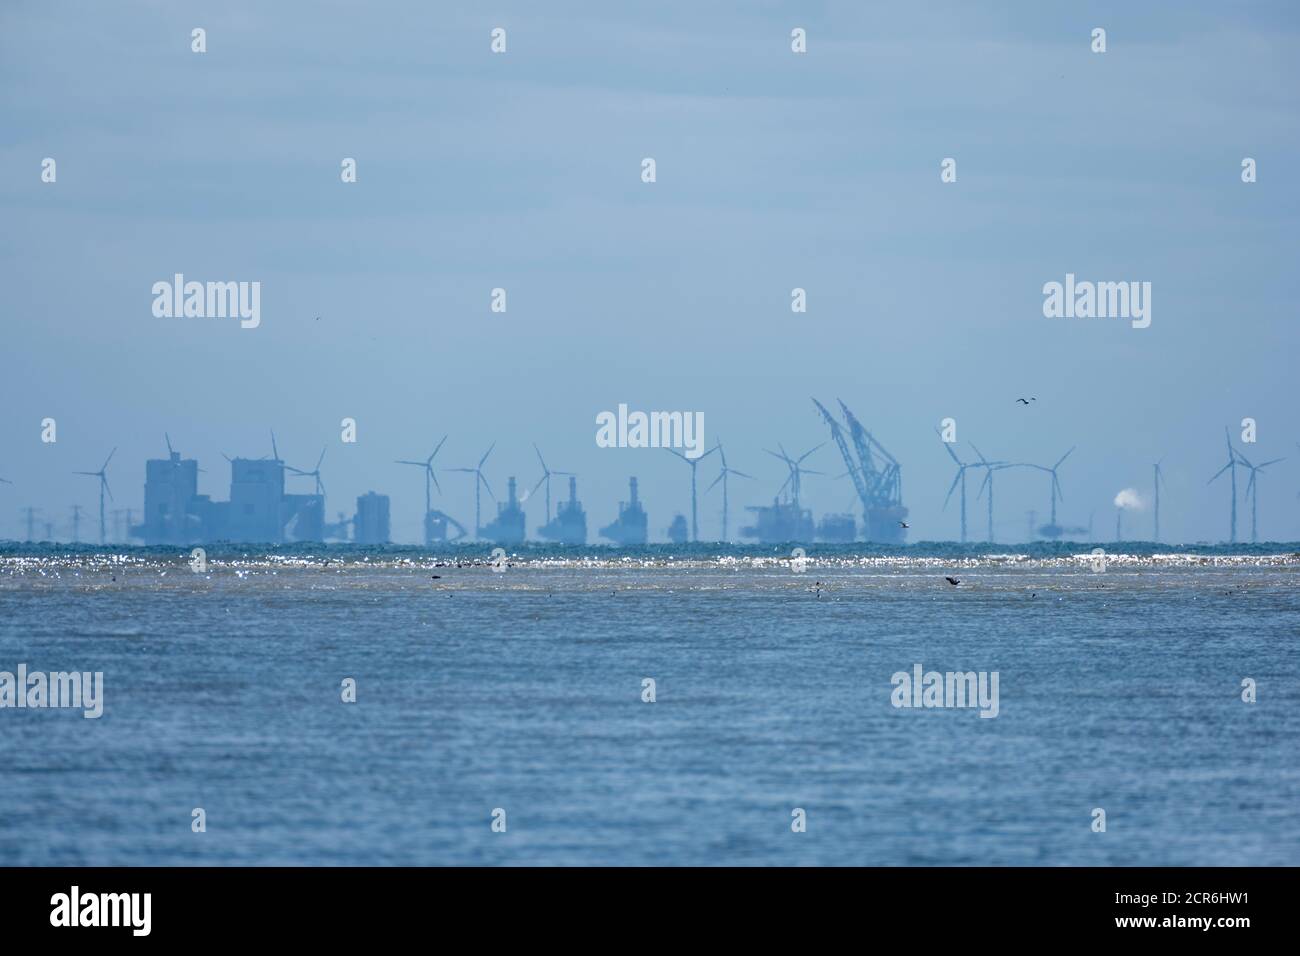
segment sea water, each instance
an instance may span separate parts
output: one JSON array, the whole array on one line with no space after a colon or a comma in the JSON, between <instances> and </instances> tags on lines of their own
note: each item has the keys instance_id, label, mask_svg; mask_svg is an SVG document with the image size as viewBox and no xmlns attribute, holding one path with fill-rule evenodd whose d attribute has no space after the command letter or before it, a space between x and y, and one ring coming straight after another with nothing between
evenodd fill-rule
<instances>
[{"instance_id":1,"label":"sea water","mask_svg":"<svg viewBox=\"0 0 1300 956\"><path fill-rule=\"evenodd\" d=\"M1090 545L809 547L803 563L783 548L520 549L494 570L488 549L209 548L203 572L192 570L188 549L0 548L0 670L103 672L102 717L71 709L0 708L0 865L648 864L653 865L1300 865L1300 555L1294 545L1230 549L1134 547L1097 558ZM966 707L895 707L893 675L922 671L998 674L997 716Z\"/></svg>"}]
</instances>

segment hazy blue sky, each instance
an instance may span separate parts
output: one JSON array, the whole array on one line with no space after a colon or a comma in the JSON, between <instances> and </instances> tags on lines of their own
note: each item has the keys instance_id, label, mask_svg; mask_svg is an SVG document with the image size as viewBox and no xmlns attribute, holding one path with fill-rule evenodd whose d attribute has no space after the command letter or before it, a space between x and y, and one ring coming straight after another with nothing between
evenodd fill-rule
<instances>
[{"instance_id":1,"label":"hazy blue sky","mask_svg":"<svg viewBox=\"0 0 1300 956\"><path fill-rule=\"evenodd\" d=\"M688 470L664 451L597 449L594 416L625 401L635 408L704 411L707 439L723 438L731 464L759 478L733 484L733 529L744 505L771 499L785 472L761 447L805 450L828 437L807 396L845 400L901 461L913 540L957 537L957 502L939 511L953 470L932 429L947 415L991 457L1049 463L1077 444L1062 472L1064 521L1114 529L1113 495L1130 485L1149 495L1152 462L1165 457L1164 538L1226 539L1228 487L1204 483L1224 461L1223 426L1258 420L1257 458L1288 457L1260 479L1261 538L1300 539L1300 424L1295 419L1299 7L1292 3L645 3L73 3L12 0L0 6L0 409L0 536L20 534L20 506L38 505L65 527L72 502L95 507L94 480L74 477L120 446L109 472L118 507L141 507L145 457L164 454L163 433L205 468L200 490L225 499L230 472L219 454L264 455L273 426L288 463L310 468L323 445L331 516L369 488L393 495L395 539L418 539L422 479L391 459L425 456L445 432L442 466L470 465L495 440L487 472L499 496L509 474L536 481L535 440L554 469L578 471L593 539L638 473L656 537L689 502ZM1070 271L1082 279L1151 281L1153 324L1043 318L1041 286ZM153 317L151 285L178 271L194 280L260 280L263 323ZM998 536L1023 541L1030 507L1046 514L1047 476L1024 470L998 479ZM848 481L807 478L804 497L818 515L851 504ZM440 507L472 524L471 477L446 473ZM831 444L807 462L834 476L844 470ZM717 536L717 491L701 513L702 537ZM339 443L342 417L358 419L359 443ZM40 419L58 419L58 444L40 443ZM340 183L341 158L357 158L359 183ZM508 289L508 313L489 312L490 289ZM488 51L494 26L508 29L508 54ZM791 314L790 289L807 288L809 312ZM788 34L806 27L809 53L791 54ZM942 158L958 160L958 183L939 182ZM194 26L207 29L208 53L189 52ZM58 183L40 183L40 161L57 159ZM1090 30L1107 29L1108 53L1091 53ZM1240 182L1244 156L1258 160L1259 182ZM644 156L658 161L658 183L640 182ZM971 486L972 530L985 526ZM1149 536L1149 511L1126 522Z\"/></svg>"}]
</instances>

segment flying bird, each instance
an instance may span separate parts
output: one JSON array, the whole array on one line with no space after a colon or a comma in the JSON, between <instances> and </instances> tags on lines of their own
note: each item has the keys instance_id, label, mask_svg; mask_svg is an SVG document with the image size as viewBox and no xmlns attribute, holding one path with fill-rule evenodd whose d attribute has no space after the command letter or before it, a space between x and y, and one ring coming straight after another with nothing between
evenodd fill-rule
<instances>
[{"instance_id":1,"label":"flying bird","mask_svg":"<svg viewBox=\"0 0 1300 956\"><path fill-rule=\"evenodd\" d=\"M900 527L905 529L909 529L911 527L905 522L900 520L899 523Z\"/></svg>"},{"instance_id":2,"label":"flying bird","mask_svg":"<svg viewBox=\"0 0 1300 956\"><path fill-rule=\"evenodd\" d=\"M1030 404L1031 401L1036 401L1036 397L1032 397L1027 400L1023 397L1017 399L1015 402L1025 404L1026 406Z\"/></svg>"},{"instance_id":3,"label":"flying bird","mask_svg":"<svg viewBox=\"0 0 1300 956\"><path fill-rule=\"evenodd\" d=\"M945 580L951 585L956 586L960 584L960 580L950 576L945 576Z\"/></svg>"}]
</instances>

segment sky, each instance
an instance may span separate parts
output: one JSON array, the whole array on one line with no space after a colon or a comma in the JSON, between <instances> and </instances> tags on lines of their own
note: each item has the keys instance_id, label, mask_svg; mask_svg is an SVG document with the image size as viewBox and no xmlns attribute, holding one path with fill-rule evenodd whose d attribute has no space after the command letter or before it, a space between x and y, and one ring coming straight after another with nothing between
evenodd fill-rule
<instances>
[{"instance_id":1,"label":"sky","mask_svg":"<svg viewBox=\"0 0 1300 956\"><path fill-rule=\"evenodd\" d=\"M686 3L82 3L17 0L0 5L0 476L0 537L23 535L22 507L35 506L67 537L73 503L96 509L94 471L116 446L108 473L116 507L141 509L145 458L165 456L164 436L201 465L200 492L228 497L228 455L269 455L272 428L287 463L309 470L321 451L331 517L370 489L393 496L393 539L418 541L424 481L394 458L423 458L448 434L434 467L471 466L495 442L484 471L499 497L510 474L530 489L540 476L534 441L553 470L576 471L593 541L637 474L654 539L690 504L689 470L664 450L597 448L596 415L618 407L703 412L707 444L723 440L730 465L755 477L731 483L733 530L747 505L770 502L787 473L766 448L801 453L830 438L808 398L843 399L901 463L911 541L957 538L959 502L943 503L954 469L934 431L945 417L957 421L958 455L1050 464L1076 446L1061 471L1061 520L1113 538L1116 493L1135 488L1144 506L1125 515L1125 537L1150 537L1152 464L1163 459L1162 538L1185 542L1227 539L1229 487L1206 482L1227 460L1223 429L1252 461L1286 458L1258 478L1260 540L1300 540L1300 423L1295 420L1300 9L1291 3ZM154 316L152 285L179 272L194 280L261 282L261 323ZM1043 286L1070 273L1082 280L1151 282L1151 323L1044 317ZM1030 510L1046 518L1048 476L1017 468L998 474L995 533L1001 541L1025 541ZM803 500L817 515L848 510L854 497L833 443L809 457ZM435 505L472 526L473 477L440 471ZM700 501L701 538L718 537L721 501L718 488ZM972 534L986 524L976 482L967 486ZM717 472L715 455L699 467L701 493ZM1242 419L1255 419L1257 443L1241 445ZM342 418L357 420L357 442L340 441ZM791 52L793 28L807 30L807 53ZM357 160L357 182L340 181L343 158ZM506 289L507 311L491 312L491 289ZM57 420L57 442L41 442L42 419ZM1242 183L1242 158L1257 161L1257 182ZM207 53L191 52L193 28L206 30ZM791 312L793 288L806 289L807 312ZM528 503L530 535L543 518L537 498ZM57 182L41 182L44 158L56 159ZM956 159L957 181L941 182L943 159ZM495 27L506 30L506 53L489 49ZM643 158L656 159L656 182L641 181ZM1095 27L1106 29L1106 53L1092 52ZM1249 539L1249 505L1242 501L1240 536Z\"/></svg>"}]
</instances>

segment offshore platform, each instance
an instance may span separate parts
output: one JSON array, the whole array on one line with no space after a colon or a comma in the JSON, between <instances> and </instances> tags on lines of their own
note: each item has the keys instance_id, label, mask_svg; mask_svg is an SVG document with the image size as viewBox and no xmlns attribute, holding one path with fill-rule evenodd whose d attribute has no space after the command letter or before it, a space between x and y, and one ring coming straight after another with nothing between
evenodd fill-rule
<instances>
[{"instance_id":1,"label":"offshore platform","mask_svg":"<svg viewBox=\"0 0 1300 956\"><path fill-rule=\"evenodd\" d=\"M805 541L813 541L814 527L811 511L801 506L793 496L783 501L778 494L771 506L747 506L746 510L755 512L754 524L740 528L741 536L758 539L763 544Z\"/></svg>"},{"instance_id":2,"label":"offshore platform","mask_svg":"<svg viewBox=\"0 0 1300 956\"><path fill-rule=\"evenodd\" d=\"M847 468L863 510L863 537L868 542L898 544L905 543L904 520L909 512L902 504L900 467L898 462L864 427L842 401L838 401L846 424L839 423L826 408L814 398L813 403L828 426ZM856 454L856 460L850 450L850 442ZM844 436L847 425L848 439Z\"/></svg>"},{"instance_id":3,"label":"offshore platform","mask_svg":"<svg viewBox=\"0 0 1300 956\"><path fill-rule=\"evenodd\" d=\"M554 518L538 529L539 535L545 539L568 545L586 545L587 527L586 514L576 496L576 477L569 476L569 498L567 502L561 500Z\"/></svg>"},{"instance_id":4,"label":"offshore platform","mask_svg":"<svg viewBox=\"0 0 1300 956\"><path fill-rule=\"evenodd\" d=\"M646 543L648 522L646 513L640 503L638 496L638 481L636 477L630 477L630 497L628 502L620 502L618 517L615 521L600 530L600 535L620 545L642 545Z\"/></svg>"},{"instance_id":5,"label":"offshore platform","mask_svg":"<svg viewBox=\"0 0 1300 956\"><path fill-rule=\"evenodd\" d=\"M516 478L512 476L508 480L508 493L506 502L497 504L497 517L482 529L481 537L485 540L501 544L521 544L526 538L525 514L518 501Z\"/></svg>"},{"instance_id":6,"label":"offshore platform","mask_svg":"<svg viewBox=\"0 0 1300 956\"><path fill-rule=\"evenodd\" d=\"M685 544L689 539L689 534L686 519L683 514L679 513L675 515L666 532L669 542L675 544Z\"/></svg>"},{"instance_id":7,"label":"offshore platform","mask_svg":"<svg viewBox=\"0 0 1300 956\"><path fill-rule=\"evenodd\" d=\"M771 455L784 461L790 471L789 475L778 491L771 506L749 506L745 509L755 513L754 524L740 528L741 536L753 538L764 544L788 542L811 542L814 537L814 525L811 511L800 504L801 479L804 473L823 474L802 468L803 461L823 446L818 445L796 459L789 456L782 445L778 445L780 453L768 451Z\"/></svg>"}]
</instances>

